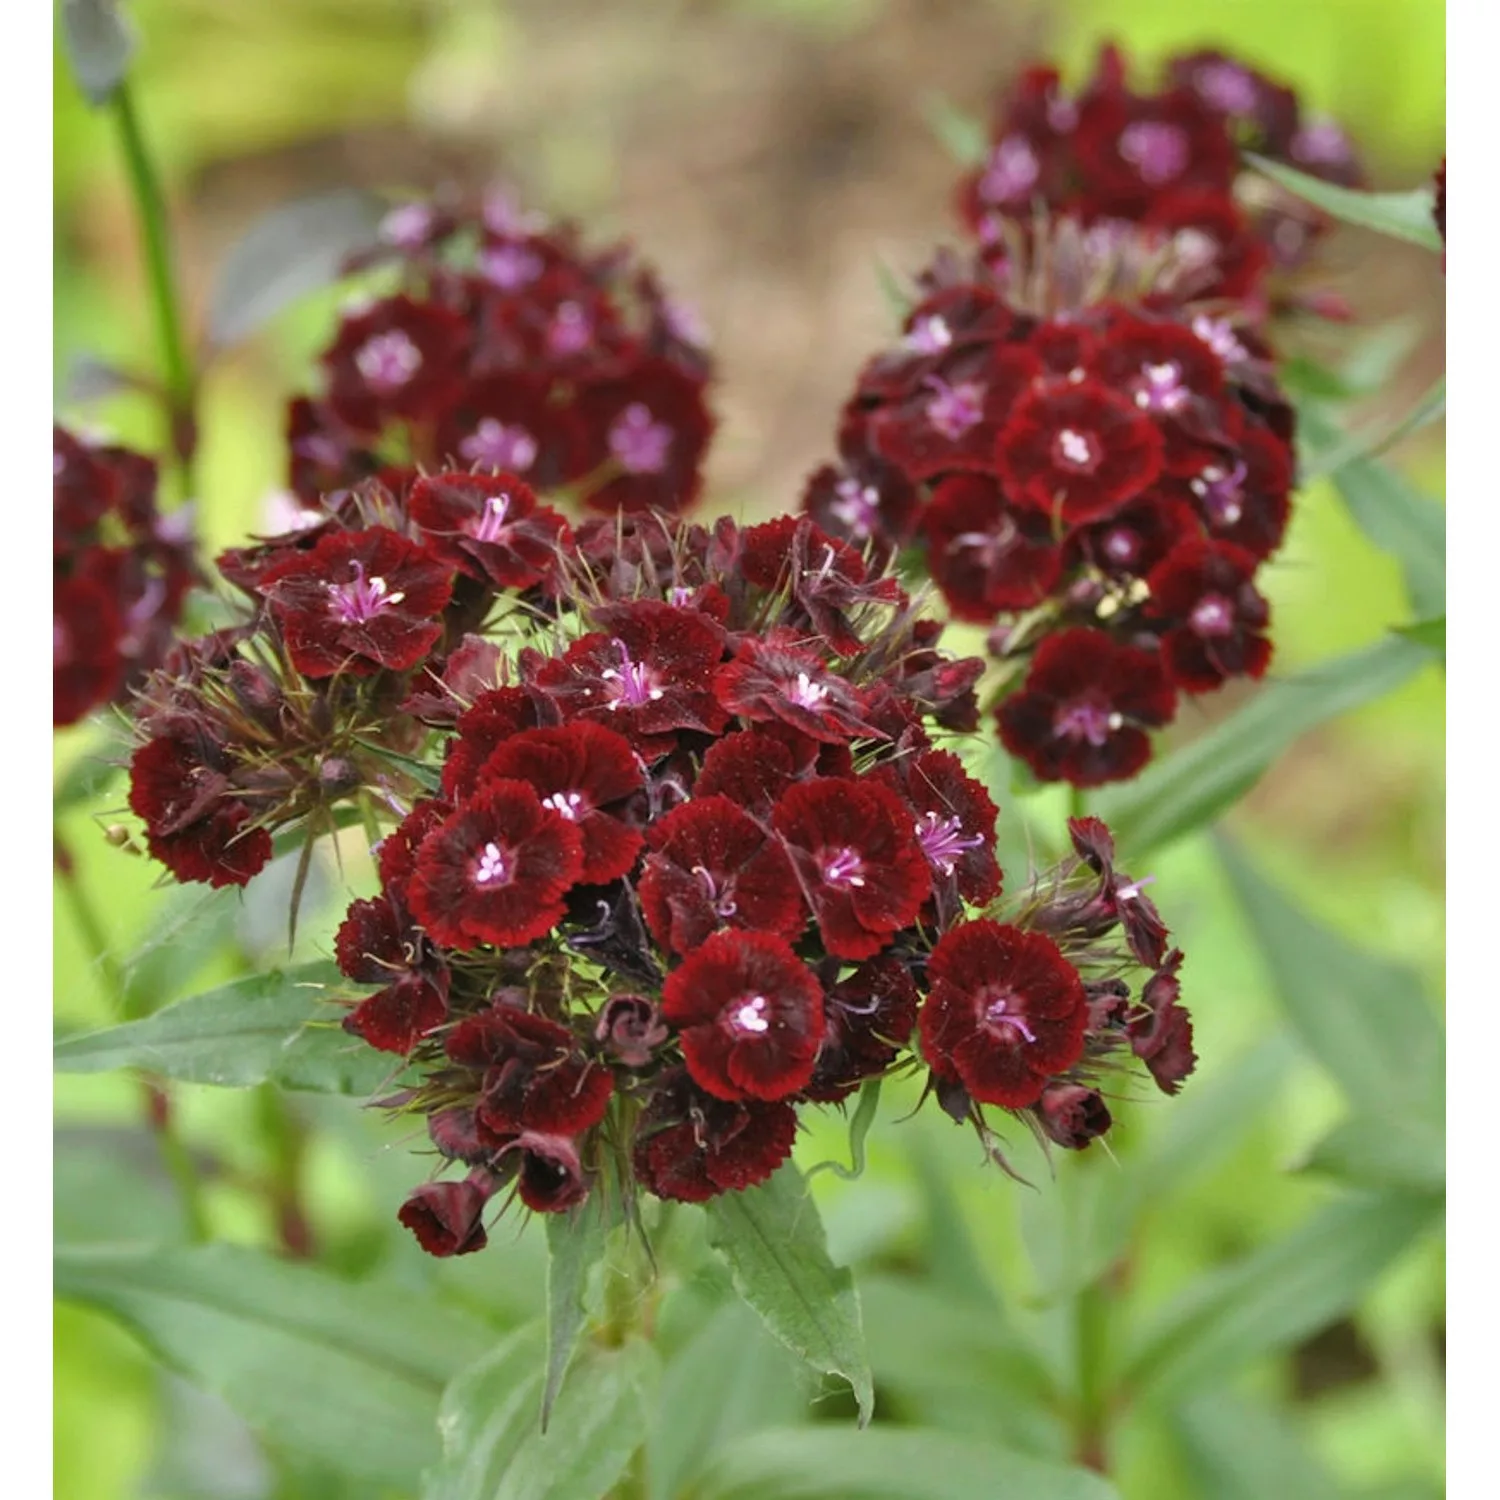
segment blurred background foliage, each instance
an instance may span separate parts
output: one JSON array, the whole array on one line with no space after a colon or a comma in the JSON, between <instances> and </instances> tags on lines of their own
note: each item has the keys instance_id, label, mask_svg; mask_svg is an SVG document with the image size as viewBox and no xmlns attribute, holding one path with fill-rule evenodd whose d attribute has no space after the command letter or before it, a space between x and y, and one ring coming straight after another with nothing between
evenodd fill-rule
<instances>
[{"instance_id":1,"label":"blurred background foliage","mask_svg":"<svg viewBox=\"0 0 1500 1500\"><path fill-rule=\"evenodd\" d=\"M910 272L955 231L946 202L956 172L923 117L934 95L978 116L1015 68L1046 55L1078 77L1103 39L1118 39L1144 74L1167 53L1212 44L1285 78L1356 137L1377 187L1410 187L1428 178L1444 146L1444 11L1415 0L745 0L136 0L135 97L167 182L190 322L199 327L218 263L251 223L283 200L351 185L398 191L509 176L537 206L584 219L594 240L629 233L711 327L721 370L710 484L719 508L758 518L795 505L803 476L831 452L834 417L859 364L889 333L876 264ZM1016 1139L1025 1188L983 1164L972 1138L931 1109L897 1124L914 1099L889 1089L860 1180L816 1176L834 1251L858 1267L881 1414L1067 1457L1067 1438L1018 1411L1006 1373L1006 1326L1020 1324L1066 1384L1080 1335L1124 1345L1203 1274L1267 1248L1348 1191L1302 1165L1345 1108L1338 1086L1296 1043L1209 836L1194 836L1152 856L1158 899L1183 947L1201 1065L1180 1100L1131 1103L1118 1111L1117 1161L1098 1150L1050 1166ZM1335 1496L1413 1500L1443 1492L1443 1255L1439 1232L1424 1234L1314 1322L1245 1346L1255 1357L1120 1412L1112 1456L1121 1493L1133 1497ZM1227 826L1258 867L1307 913L1361 948L1412 967L1435 1005L1443 978L1443 677L1433 666L1392 695L1303 738L1231 815ZM337 1271L436 1291L500 1329L538 1307L544 1250L537 1232L497 1233L488 1252L463 1262L428 1263L393 1219L422 1162L350 1099L298 1097L292 1135L256 1092L180 1089L182 1133L208 1169L214 1237L271 1247L279 1232L266 1181L298 1182L318 1256ZM228 1409L157 1369L129 1336L99 1314L61 1303L56 1322L56 1493L65 1500L372 1497L381 1493L259 1447ZM111 130L77 95L59 50L55 58L55 398L60 416L148 448L158 443L157 417L139 396L80 397L79 359L147 369L155 362L134 225ZM286 882L259 881L241 902L152 893L153 871L102 840L98 803L81 803L61 823L147 1007L282 956ZM343 293L311 295L213 364L203 384L200 525L211 551L264 526L281 477L283 400L302 383ZM1325 482L1303 491L1288 542L1268 573L1283 674L1375 640L1410 616L1397 563L1364 540ZM56 1230L58 1241L172 1239L179 1213L125 1076L57 1079ZM1443 368L1444 288L1434 259L1416 248L1347 229L1331 245L1332 280L1357 317L1321 349L1385 374L1356 420L1407 407ZM710 1315L713 1287L685 1284L667 1300L661 1333L672 1400L703 1380L723 1401L693 1440L704 1452L755 1424L847 1419L844 1401L815 1396L733 1313ZM57 1024L73 1028L118 1018L61 889L54 936ZM325 952L333 913L363 872L328 862L318 870L324 918L308 911L299 948ZM1405 442L1395 459L1426 491L1443 492L1442 425ZM1002 811L1015 851L1061 823L1062 803L1047 796ZM803 1166L848 1155L844 1126L832 1117L798 1147ZM130 964L166 905L177 924L167 948ZM1232 689L1174 731L1187 737L1236 706ZM93 746L83 728L58 736L60 772ZM683 1451L656 1454L659 1485L694 1465Z\"/></svg>"}]
</instances>

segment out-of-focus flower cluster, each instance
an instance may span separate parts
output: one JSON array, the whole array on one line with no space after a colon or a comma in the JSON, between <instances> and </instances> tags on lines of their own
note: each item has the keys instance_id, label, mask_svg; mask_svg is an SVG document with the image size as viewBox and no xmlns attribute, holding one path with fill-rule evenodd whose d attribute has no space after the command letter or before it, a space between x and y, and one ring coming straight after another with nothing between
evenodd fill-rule
<instances>
[{"instance_id":1,"label":"out-of-focus flower cluster","mask_svg":"<svg viewBox=\"0 0 1500 1500\"><path fill-rule=\"evenodd\" d=\"M53 429L54 504L54 726L73 724L98 707L121 700L167 652L195 571L187 512L162 517L157 508L157 468L151 459L120 446L92 444L58 426Z\"/></svg>"},{"instance_id":2,"label":"out-of-focus flower cluster","mask_svg":"<svg viewBox=\"0 0 1500 1500\"><path fill-rule=\"evenodd\" d=\"M293 399L288 418L291 489L310 505L322 494L378 475L394 486L411 479L418 468L509 472L541 491L567 490L600 512L686 509L699 494L702 459L715 421L704 399L711 366L696 319L663 292L652 269L637 262L627 245L587 251L574 228L521 212L505 194L493 193L476 205L408 202L385 217L378 246L354 259L351 269L382 267L397 278L395 290L347 310L321 358L322 392Z\"/></svg>"}]
</instances>

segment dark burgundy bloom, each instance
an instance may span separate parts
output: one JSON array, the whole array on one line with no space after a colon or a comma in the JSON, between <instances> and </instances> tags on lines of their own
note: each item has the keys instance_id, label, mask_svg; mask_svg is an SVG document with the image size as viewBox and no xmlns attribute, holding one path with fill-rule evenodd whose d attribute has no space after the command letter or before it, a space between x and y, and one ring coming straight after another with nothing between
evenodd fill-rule
<instances>
[{"instance_id":1,"label":"dark burgundy bloom","mask_svg":"<svg viewBox=\"0 0 1500 1500\"><path fill-rule=\"evenodd\" d=\"M483 1074L475 1116L481 1129L505 1137L527 1131L572 1136L600 1123L615 1088L609 1068L583 1057L573 1034L566 1027L499 1000L487 1010L460 1022L447 1036L444 1049L453 1062Z\"/></svg>"},{"instance_id":2,"label":"dark burgundy bloom","mask_svg":"<svg viewBox=\"0 0 1500 1500\"><path fill-rule=\"evenodd\" d=\"M1147 729L1166 725L1175 713L1176 695L1155 652L1116 643L1103 631L1077 627L1046 638L1038 650L1022 688L1005 699L996 713L1004 748L1025 761L1041 780L1065 780L1076 786L1094 786L1131 777L1143 767L1151 754Z\"/></svg>"},{"instance_id":3,"label":"dark burgundy bloom","mask_svg":"<svg viewBox=\"0 0 1500 1500\"><path fill-rule=\"evenodd\" d=\"M326 677L342 672L366 676L381 670L406 671L422 660L441 637L442 626L438 619L452 592L452 570L430 557L419 545L382 526L358 531L329 532L311 550L282 561L263 576L258 586L281 626L294 666L307 677Z\"/></svg>"},{"instance_id":4,"label":"dark burgundy bloom","mask_svg":"<svg viewBox=\"0 0 1500 1500\"><path fill-rule=\"evenodd\" d=\"M520 1151L520 1162L516 1180L517 1194L525 1206L535 1213L564 1213L586 1199L591 1187L591 1180L582 1163L575 1140L569 1136L525 1131L501 1151L501 1160L510 1151Z\"/></svg>"},{"instance_id":5,"label":"dark burgundy bloom","mask_svg":"<svg viewBox=\"0 0 1500 1500\"><path fill-rule=\"evenodd\" d=\"M1009 506L999 485L987 476L959 475L938 483L922 520L928 541L927 564L955 619L988 623L1001 611L1032 609L1051 593L1060 576L1060 555L1047 516Z\"/></svg>"},{"instance_id":6,"label":"dark burgundy bloom","mask_svg":"<svg viewBox=\"0 0 1500 1500\"><path fill-rule=\"evenodd\" d=\"M1147 577L1151 596L1146 606L1146 615L1168 625L1162 638L1162 656L1170 677L1179 687L1192 692L1210 692L1232 676L1262 677L1269 664L1272 646L1263 632L1269 623L1269 607L1252 582L1257 558L1232 544L1192 538L1179 544Z\"/></svg>"},{"instance_id":7,"label":"dark burgundy bloom","mask_svg":"<svg viewBox=\"0 0 1500 1500\"><path fill-rule=\"evenodd\" d=\"M363 1038L371 1047L405 1056L410 1054L421 1039L443 1024L448 1014L447 1002L442 992L427 978L418 974L405 974L364 1000L343 1019L343 1030Z\"/></svg>"},{"instance_id":8,"label":"dark burgundy bloom","mask_svg":"<svg viewBox=\"0 0 1500 1500\"><path fill-rule=\"evenodd\" d=\"M123 626L117 601L111 590L95 578L77 576L53 581L54 634L53 719L55 727L75 723L96 706L109 701L120 687L126 665L118 647Z\"/></svg>"},{"instance_id":9,"label":"dark burgundy bloom","mask_svg":"<svg viewBox=\"0 0 1500 1500\"><path fill-rule=\"evenodd\" d=\"M399 294L344 320L336 340L321 358L328 377L328 404L341 422L357 432L376 433L389 418L417 421L433 418L457 391L463 379L463 361L471 335L464 321L440 306Z\"/></svg>"},{"instance_id":10,"label":"dark burgundy bloom","mask_svg":"<svg viewBox=\"0 0 1500 1500\"><path fill-rule=\"evenodd\" d=\"M480 771L498 747L512 737L537 726L537 710L531 696L520 687L504 686L482 693L456 721L457 735L449 741L442 776L444 794L455 800L469 795L477 785Z\"/></svg>"},{"instance_id":11,"label":"dark burgundy bloom","mask_svg":"<svg viewBox=\"0 0 1500 1500\"><path fill-rule=\"evenodd\" d=\"M894 933L915 921L932 888L932 872L913 829L911 813L899 795L886 786L871 780L829 779L792 784L783 794L773 814L773 825L788 849L819 926L826 951L841 958L861 959L873 956L888 944Z\"/></svg>"},{"instance_id":12,"label":"dark burgundy bloom","mask_svg":"<svg viewBox=\"0 0 1500 1500\"><path fill-rule=\"evenodd\" d=\"M364 1000L344 1018L343 1028L378 1049L408 1056L419 1040L446 1021L449 975L445 964L432 952L424 934L407 919L397 901L388 892L376 898L353 902L335 937L335 954L342 973L359 982L384 987Z\"/></svg>"},{"instance_id":13,"label":"dark burgundy bloom","mask_svg":"<svg viewBox=\"0 0 1500 1500\"><path fill-rule=\"evenodd\" d=\"M1071 1068L1082 1056L1088 1009L1083 981L1050 938L982 918L950 929L933 950L927 969L932 988L919 1016L923 1053L937 1071L956 1074L973 1100L1014 1108L1035 1104L1050 1078Z\"/></svg>"},{"instance_id":14,"label":"dark burgundy bloom","mask_svg":"<svg viewBox=\"0 0 1500 1500\"><path fill-rule=\"evenodd\" d=\"M725 1191L741 1190L767 1180L791 1156L797 1125L796 1111L789 1102L725 1102L697 1088L683 1069L662 1077L640 1122L633 1158L636 1176L648 1190L660 1198L692 1203L703 1202Z\"/></svg>"},{"instance_id":15,"label":"dark burgundy bloom","mask_svg":"<svg viewBox=\"0 0 1500 1500\"><path fill-rule=\"evenodd\" d=\"M1018 399L997 439L997 465L1012 502L1070 524L1093 520L1116 511L1151 484L1162 468L1163 439L1159 428L1137 405L1093 379L1038 387Z\"/></svg>"},{"instance_id":16,"label":"dark burgundy bloom","mask_svg":"<svg viewBox=\"0 0 1500 1500\"><path fill-rule=\"evenodd\" d=\"M644 772L627 739L600 724L584 721L565 726L521 730L499 744L479 770L478 786L500 778L522 781L533 787L544 805L576 825L582 838L583 861L580 879L591 884L604 884L628 874L642 845L641 833L617 817L621 804L644 786Z\"/></svg>"},{"instance_id":17,"label":"dark burgundy bloom","mask_svg":"<svg viewBox=\"0 0 1500 1500\"><path fill-rule=\"evenodd\" d=\"M821 466L809 476L804 490L803 507L829 535L845 538L857 545L871 544L876 558L882 560L910 537L918 511L918 497L915 488L898 470L875 459L873 455L862 455L857 463Z\"/></svg>"},{"instance_id":18,"label":"dark burgundy bloom","mask_svg":"<svg viewBox=\"0 0 1500 1500\"><path fill-rule=\"evenodd\" d=\"M623 1066L639 1069L649 1065L656 1049L667 1040L669 1032L659 1018L658 1007L648 997L632 994L611 995L600 1011L594 1033L595 1039Z\"/></svg>"},{"instance_id":19,"label":"dark burgundy bloom","mask_svg":"<svg viewBox=\"0 0 1500 1500\"><path fill-rule=\"evenodd\" d=\"M439 1258L471 1253L485 1248L488 1239L481 1217L491 1193L474 1178L486 1179L489 1175L482 1170L469 1179L457 1182L434 1182L423 1184L413 1191L398 1213L399 1221L413 1232L424 1251Z\"/></svg>"},{"instance_id":20,"label":"dark burgundy bloom","mask_svg":"<svg viewBox=\"0 0 1500 1500\"><path fill-rule=\"evenodd\" d=\"M748 1099L775 1101L795 1093L810 1081L823 1032L823 996L817 980L783 938L770 933L720 932L711 936L667 977L662 1000L662 1017L679 1028L684 1060L695 1083L716 1097L732 1101Z\"/></svg>"},{"instance_id":21,"label":"dark burgundy bloom","mask_svg":"<svg viewBox=\"0 0 1500 1500\"><path fill-rule=\"evenodd\" d=\"M732 660L719 668L714 682L719 704L745 722L779 722L820 741L838 744L860 737L885 738L884 734L867 720L862 695L851 684L827 670L824 656L791 643L795 638L776 634L765 640L747 639Z\"/></svg>"},{"instance_id":22,"label":"dark burgundy bloom","mask_svg":"<svg viewBox=\"0 0 1500 1500\"><path fill-rule=\"evenodd\" d=\"M1237 172L1237 155L1221 115L1186 88L1151 97L1137 97L1122 89L1096 88L1079 109L1073 144L1093 194L1107 202L1111 210L1122 214L1138 208L1166 190L1193 187L1228 191Z\"/></svg>"},{"instance_id":23,"label":"dark burgundy bloom","mask_svg":"<svg viewBox=\"0 0 1500 1500\"><path fill-rule=\"evenodd\" d=\"M1112 1122L1109 1110L1097 1090L1070 1083L1056 1083L1046 1087L1033 1108L1034 1115L1048 1139L1067 1149L1080 1150L1110 1129Z\"/></svg>"},{"instance_id":24,"label":"dark burgundy bloom","mask_svg":"<svg viewBox=\"0 0 1500 1500\"><path fill-rule=\"evenodd\" d=\"M757 818L766 818L784 788L798 779L852 774L852 759L845 744L830 744L810 737L774 720L751 730L735 731L709 746L693 790L695 798L721 794Z\"/></svg>"},{"instance_id":25,"label":"dark burgundy bloom","mask_svg":"<svg viewBox=\"0 0 1500 1500\"><path fill-rule=\"evenodd\" d=\"M570 538L565 518L547 506L539 506L531 488L511 474L490 475L443 473L418 479L407 498L410 517L426 535L430 551L443 562L496 588L525 589L553 578L559 549Z\"/></svg>"},{"instance_id":26,"label":"dark burgundy bloom","mask_svg":"<svg viewBox=\"0 0 1500 1500\"><path fill-rule=\"evenodd\" d=\"M1085 557L1099 571L1122 582L1142 577L1180 540L1199 533L1199 520L1187 500L1172 499L1156 486L1108 518L1072 533L1066 548L1071 563L1073 556Z\"/></svg>"},{"instance_id":27,"label":"dark burgundy bloom","mask_svg":"<svg viewBox=\"0 0 1500 1500\"><path fill-rule=\"evenodd\" d=\"M689 953L722 927L774 932L793 939L805 924L805 911L793 868L783 848L755 820L727 797L697 795L652 826L648 835L652 851L647 857L638 887L644 918L659 943L671 952Z\"/></svg>"},{"instance_id":28,"label":"dark burgundy bloom","mask_svg":"<svg viewBox=\"0 0 1500 1500\"><path fill-rule=\"evenodd\" d=\"M1134 1054L1144 1060L1159 1088L1169 1095L1177 1093L1183 1080L1191 1074L1198 1060L1192 1046L1193 1030L1190 1015L1179 1005L1180 985L1177 976L1184 957L1179 950L1173 949L1164 959L1160 968L1145 985L1142 992L1143 1014L1130 1022L1128 1029Z\"/></svg>"},{"instance_id":29,"label":"dark burgundy bloom","mask_svg":"<svg viewBox=\"0 0 1500 1500\"><path fill-rule=\"evenodd\" d=\"M994 852L997 808L983 785L967 774L959 757L950 751L926 750L899 761L891 779L913 811L915 837L933 872L934 880L952 880L965 900L980 905L994 898L1000 889L1001 874Z\"/></svg>"},{"instance_id":30,"label":"dark burgundy bloom","mask_svg":"<svg viewBox=\"0 0 1500 1500\"><path fill-rule=\"evenodd\" d=\"M504 656L499 646L481 636L465 634L457 647L447 653L439 668L436 663L429 666L423 682L419 682L400 706L401 711L432 725L451 728L480 695L499 684Z\"/></svg>"},{"instance_id":31,"label":"dark burgundy bloom","mask_svg":"<svg viewBox=\"0 0 1500 1500\"><path fill-rule=\"evenodd\" d=\"M454 809L450 803L437 799L424 799L416 804L402 822L376 845L377 867L385 893L390 897L400 893L403 898L406 887L416 872L418 851L425 838L452 815Z\"/></svg>"},{"instance_id":32,"label":"dark burgundy bloom","mask_svg":"<svg viewBox=\"0 0 1500 1500\"><path fill-rule=\"evenodd\" d=\"M536 489L554 489L584 471L586 432L575 411L551 399L552 382L543 375L524 370L510 370L474 379L455 400L438 429L437 450L444 463L484 472L520 475Z\"/></svg>"},{"instance_id":33,"label":"dark burgundy bloom","mask_svg":"<svg viewBox=\"0 0 1500 1500\"><path fill-rule=\"evenodd\" d=\"M803 1090L805 1097L821 1102L836 1102L848 1096L866 1079L884 1074L911 1040L921 998L906 962L888 955L881 955L862 964L854 973L827 991L824 998L825 1032L811 1083Z\"/></svg>"},{"instance_id":34,"label":"dark burgundy bloom","mask_svg":"<svg viewBox=\"0 0 1500 1500\"><path fill-rule=\"evenodd\" d=\"M703 380L665 359L643 361L622 378L585 389L578 395L577 410L589 440L586 474L607 465L605 472L615 476L586 491L585 503L601 511L684 510L696 500L701 484L701 460L715 422L703 399Z\"/></svg>"},{"instance_id":35,"label":"dark burgundy bloom","mask_svg":"<svg viewBox=\"0 0 1500 1500\"><path fill-rule=\"evenodd\" d=\"M715 733L727 718L713 691L713 674L723 654L720 634L712 622L696 611L654 601L640 601L611 610L609 632L593 632L572 643L563 657L531 662L528 683L555 704L563 717L594 719L623 734L646 760L655 760L675 747L677 730Z\"/></svg>"},{"instance_id":36,"label":"dark burgundy bloom","mask_svg":"<svg viewBox=\"0 0 1500 1500\"><path fill-rule=\"evenodd\" d=\"M1226 456L1203 466L1186 484L1187 493L1212 538L1235 545L1259 560L1269 557L1281 543L1289 518L1293 472L1292 457L1286 445L1262 427L1247 429L1238 441L1238 456L1232 463ZM1159 558L1135 571L1145 573Z\"/></svg>"},{"instance_id":37,"label":"dark burgundy bloom","mask_svg":"<svg viewBox=\"0 0 1500 1500\"><path fill-rule=\"evenodd\" d=\"M436 942L460 950L481 945L520 946L544 935L560 920L565 909L565 894L582 875L584 842L577 826L541 801L532 787L521 781L499 780L487 783L422 840L409 893L410 909Z\"/></svg>"},{"instance_id":38,"label":"dark burgundy bloom","mask_svg":"<svg viewBox=\"0 0 1500 1500\"><path fill-rule=\"evenodd\" d=\"M274 851L268 830L251 825L251 808L231 794L225 774L206 763L197 751L182 740L165 735L140 746L132 756L129 807L145 821L148 850L182 882L208 882L211 886L244 885L269 862Z\"/></svg>"}]
</instances>

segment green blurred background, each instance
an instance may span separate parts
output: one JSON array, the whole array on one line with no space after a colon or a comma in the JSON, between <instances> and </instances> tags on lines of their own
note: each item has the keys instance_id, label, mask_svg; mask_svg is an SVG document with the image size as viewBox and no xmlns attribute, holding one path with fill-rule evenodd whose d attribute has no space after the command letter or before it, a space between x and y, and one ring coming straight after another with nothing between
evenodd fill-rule
<instances>
[{"instance_id":1,"label":"green blurred background","mask_svg":"<svg viewBox=\"0 0 1500 1500\"><path fill-rule=\"evenodd\" d=\"M351 185L401 190L507 174L541 207L582 217L596 239L627 232L709 324L718 354L720 431L710 471L720 508L764 516L794 504L802 476L830 453L833 422L855 368L889 333L875 264L909 271L954 230L945 201L955 172L922 116L934 94L977 116L1016 66L1048 54L1077 77L1105 37L1124 43L1144 76L1168 52L1219 45L1284 78L1352 131L1378 187L1420 184L1444 152L1444 11L1426 0L1052 0L427 0L137 0L136 100L167 180L190 319L201 314L222 255L257 217L285 199ZM1295 1166L1343 1110L1334 1085L1281 1038L1281 1017L1206 838L1180 843L1154 862L1158 900L1189 956L1184 978L1202 1065L1181 1099L1126 1106L1112 1139L1126 1162L1169 1137L1176 1112L1266 1047L1252 1104L1215 1153L1156 1183L1132 1248L1130 1303L1143 1316L1202 1271L1274 1239L1335 1190ZM1133 1414L1118 1431L1118 1484L1133 1499L1233 1495L1234 1448L1270 1430L1337 1494L1413 1498L1442 1493L1442 1241L1430 1236L1385 1273L1349 1318L1178 1411ZM1231 826L1266 872L1349 939L1419 968L1436 1002L1443 976L1443 680L1434 667L1397 694L1302 740L1232 816ZM1048 1274L1085 1240L1093 1179L1122 1169L1097 1150L1048 1170L1027 1157L1031 1191L982 1166L972 1139L930 1111L901 1125L887 1104L859 1182L817 1177L835 1251L861 1268L878 1384L908 1358L901 1288L932 1270L930 1181L949 1184L988 1274L1021 1315L1045 1325ZM338 1479L267 1459L227 1411L154 1368L129 1337L96 1314L61 1306L56 1331L56 1494L66 1500L364 1496ZM108 120L80 102L59 51L55 65L55 393L61 416L150 447L155 416L134 398L73 399L79 356L150 368L154 353L130 206ZM537 1234L497 1233L485 1255L441 1267L424 1261L393 1226L394 1207L424 1165L350 1100L299 1100L299 1164L320 1255L340 1270L442 1288L502 1327L535 1310L542 1263ZM200 527L213 548L261 527L281 477L281 404L325 336L339 293L317 293L213 365L203 388ZM1409 616L1396 563L1363 540L1325 485L1302 494L1289 541L1266 575L1277 616L1278 670L1302 667L1375 639ZM57 1238L134 1239L174 1233L175 1213L128 1079L58 1079ZM1434 260L1416 248L1344 230L1330 248L1331 280L1356 309L1344 349L1391 365L1378 406L1408 404L1443 368L1443 285ZM184 1135L216 1165L208 1196L217 1237L269 1246L276 1230L257 1183L290 1149L249 1093L180 1090ZM87 806L64 824L119 955L133 953L155 904L151 870L106 845ZM62 899L55 927L57 1021L75 1027L111 1019L105 989ZM996 1396L956 1378L894 1399L896 1415L981 1434L994 1429ZM282 929L275 891L251 896L235 917L242 950L275 959ZM1432 493L1444 487L1441 425L1398 450L1399 463ZM215 978L188 937L157 999ZM848 1150L836 1119L798 1147L805 1165ZM322 871L328 914L362 872ZM1024 809L1033 830L1055 824L1062 805L1044 796ZM60 768L90 748L82 728L58 737ZM1188 734L1235 706L1231 692L1178 730ZM311 952L332 928L310 919ZM185 935L207 920L186 902Z\"/></svg>"}]
</instances>

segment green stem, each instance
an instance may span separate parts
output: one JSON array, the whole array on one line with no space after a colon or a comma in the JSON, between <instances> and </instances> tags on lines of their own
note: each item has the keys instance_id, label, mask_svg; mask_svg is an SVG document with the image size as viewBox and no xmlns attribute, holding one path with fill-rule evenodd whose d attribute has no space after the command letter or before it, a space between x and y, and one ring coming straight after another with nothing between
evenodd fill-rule
<instances>
[{"instance_id":1,"label":"green stem","mask_svg":"<svg viewBox=\"0 0 1500 1500\"><path fill-rule=\"evenodd\" d=\"M59 829L54 825L54 867L60 879L63 894L87 948L90 960L97 967L118 1015L128 1019L128 989L123 971L114 956L97 913L79 876L75 860Z\"/></svg>"},{"instance_id":2,"label":"green stem","mask_svg":"<svg viewBox=\"0 0 1500 1500\"><path fill-rule=\"evenodd\" d=\"M1081 788L1076 786L1069 786L1069 816L1075 818L1081 818L1087 815L1085 791Z\"/></svg>"},{"instance_id":3,"label":"green stem","mask_svg":"<svg viewBox=\"0 0 1500 1500\"><path fill-rule=\"evenodd\" d=\"M169 425L170 450L177 460L184 500L198 498L194 459L197 442L196 407L196 380L183 333L180 305L173 269L165 200L140 124L128 83L122 82L111 99L138 219L163 368Z\"/></svg>"},{"instance_id":4,"label":"green stem","mask_svg":"<svg viewBox=\"0 0 1500 1500\"><path fill-rule=\"evenodd\" d=\"M1074 1436L1076 1463L1107 1474L1108 1416L1108 1374L1110 1319L1109 1291L1106 1285L1097 1282L1086 1287L1078 1294L1075 1310L1076 1377L1078 1392Z\"/></svg>"},{"instance_id":5,"label":"green stem","mask_svg":"<svg viewBox=\"0 0 1500 1500\"><path fill-rule=\"evenodd\" d=\"M286 1254L296 1259L312 1259L316 1253L311 1225L303 1205L303 1186L306 1139L306 1128L289 1103L272 1083L259 1085L256 1094L257 1117L268 1147L271 1163L269 1194L281 1245Z\"/></svg>"}]
</instances>

